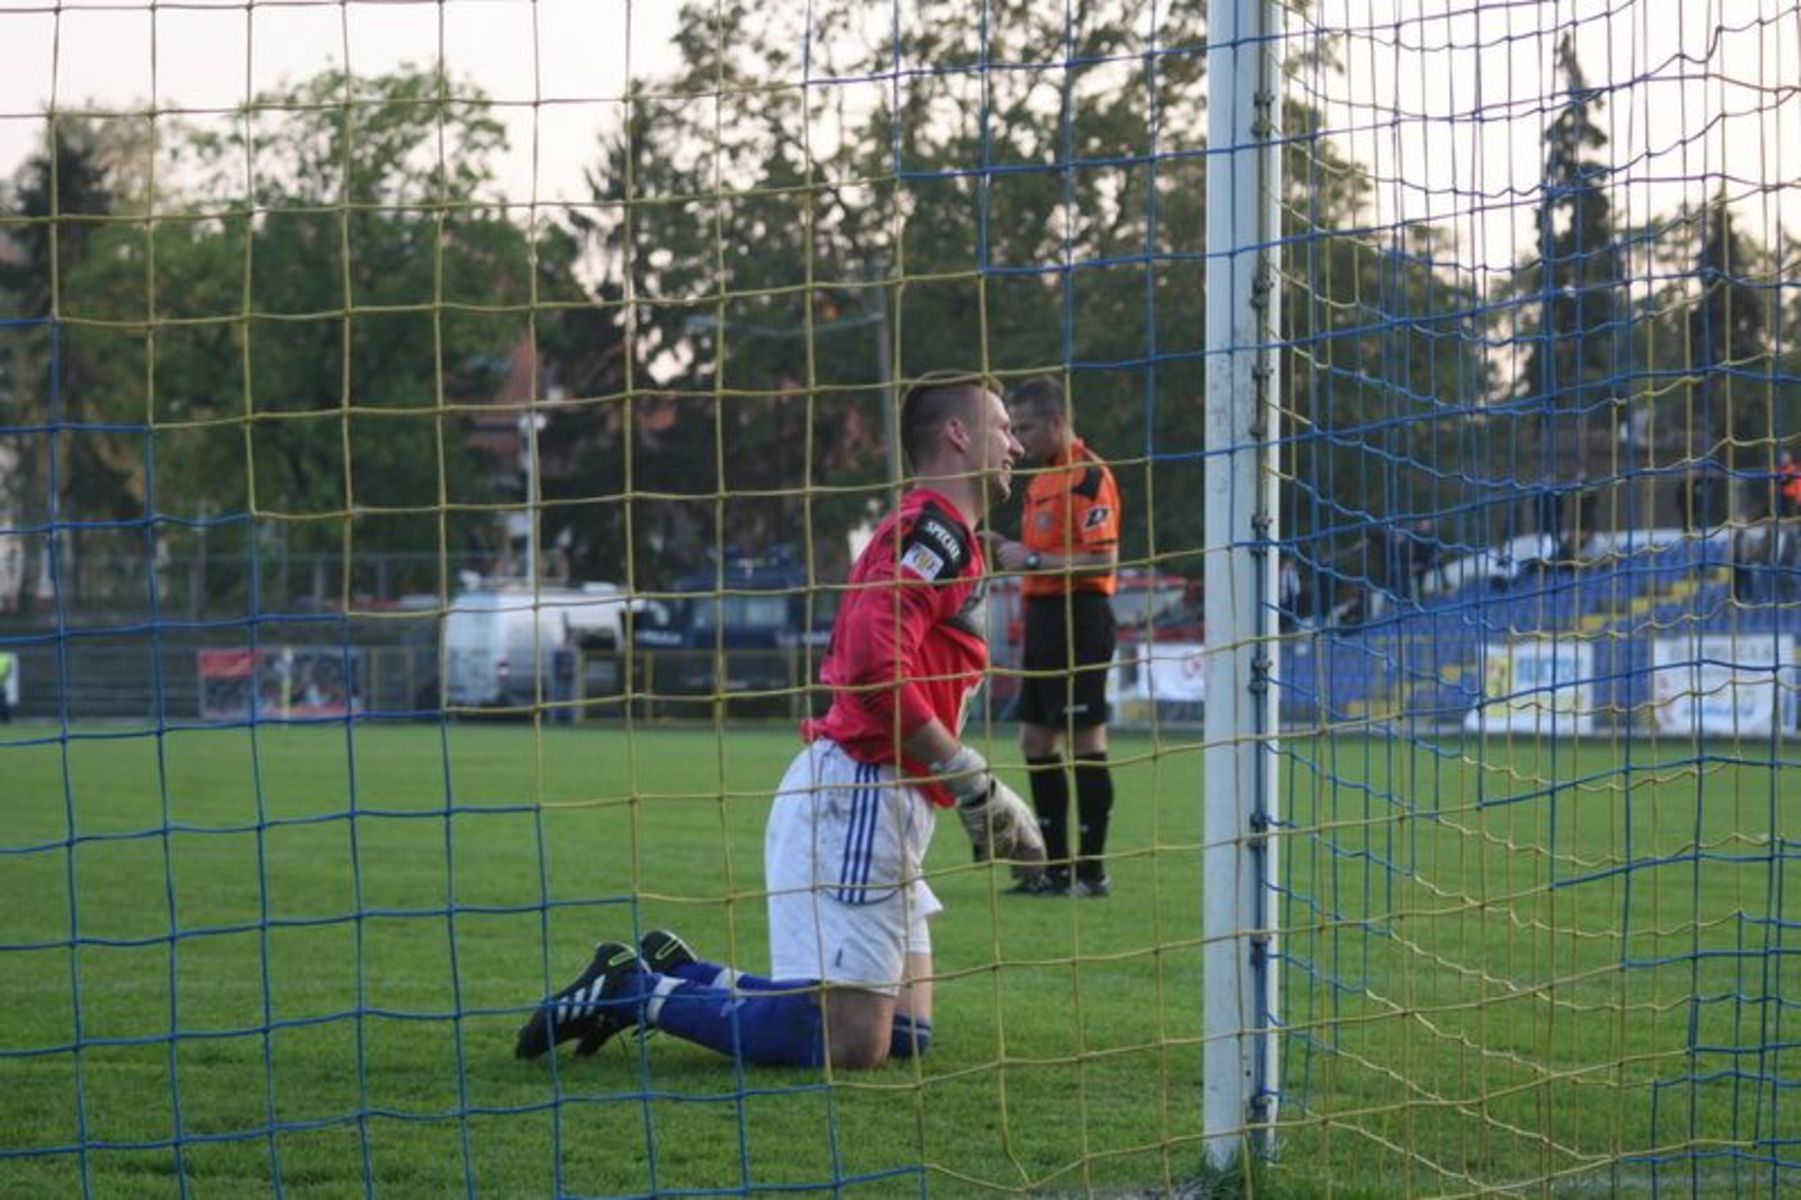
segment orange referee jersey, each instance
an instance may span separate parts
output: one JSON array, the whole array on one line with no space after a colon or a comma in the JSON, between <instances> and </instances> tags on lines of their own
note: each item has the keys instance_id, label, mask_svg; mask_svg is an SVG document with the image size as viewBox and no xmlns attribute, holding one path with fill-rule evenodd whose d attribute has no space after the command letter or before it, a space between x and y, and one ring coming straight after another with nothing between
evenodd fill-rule
<instances>
[{"instance_id":1,"label":"orange referee jersey","mask_svg":"<svg viewBox=\"0 0 1801 1200\"><path fill-rule=\"evenodd\" d=\"M1118 545L1121 508L1113 472L1078 439L1073 439L1068 453L1031 478L1024 497L1021 541L1029 550L1048 555L1103 551ZM1024 575L1021 593L1028 598L1089 591L1111 596L1117 586L1115 573L1071 575L1058 571L1040 571Z\"/></svg>"}]
</instances>

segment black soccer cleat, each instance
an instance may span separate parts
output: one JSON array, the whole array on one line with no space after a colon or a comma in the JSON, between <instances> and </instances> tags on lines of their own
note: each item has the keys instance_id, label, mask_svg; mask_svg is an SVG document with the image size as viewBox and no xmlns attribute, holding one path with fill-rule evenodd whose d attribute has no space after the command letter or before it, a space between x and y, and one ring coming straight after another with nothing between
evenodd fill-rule
<instances>
[{"instance_id":1,"label":"black soccer cleat","mask_svg":"<svg viewBox=\"0 0 1801 1200\"><path fill-rule=\"evenodd\" d=\"M632 1004L618 994L624 977L644 969L634 949L621 943L610 942L597 945L592 961L573 983L547 999L519 1030L514 1054L518 1059L536 1058L564 1041L580 1037L575 1053L579 1056L591 1055L617 1033L637 1023Z\"/></svg>"},{"instance_id":2,"label":"black soccer cleat","mask_svg":"<svg viewBox=\"0 0 1801 1200\"><path fill-rule=\"evenodd\" d=\"M653 973L664 975L675 975L678 968L697 962L699 958L681 936L668 929L654 929L645 933L639 941L639 955L646 968Z\"/></svg>"}]
</instances>

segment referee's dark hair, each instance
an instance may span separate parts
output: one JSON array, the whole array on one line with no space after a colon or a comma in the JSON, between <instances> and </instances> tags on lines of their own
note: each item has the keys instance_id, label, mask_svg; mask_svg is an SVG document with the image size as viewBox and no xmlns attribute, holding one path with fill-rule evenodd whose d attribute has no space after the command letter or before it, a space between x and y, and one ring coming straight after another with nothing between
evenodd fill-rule
<instances>
[{"instance_id":1,"label":"referee's dark hair","mask_svg":"<svg viewBox=\"0 0 1801 1200\"><path fill-rule=\"evenodd\" d=\"M1052 375L1041 375L1029 379L1018 385L1007 399L1008 406L1022 408L1040 420L1065 419L1067 415L1065 390L1060 379Z\"/></svg>"},{"instance_id":2,"label":"referee's dark hair","mask_svg":"<svg viewBox=\"0 0 1801 1200\"><path fill-rule=\"evenodd\" d=\"M901 442L910 469L917 469L920 456L929 451L931 440L952 417L974 422L978 417L972 412L976 400L998 390L988 379L979 373L957 370L940 370L921 375L905 392L899 417Z\"/></svg>"}]
</instances>

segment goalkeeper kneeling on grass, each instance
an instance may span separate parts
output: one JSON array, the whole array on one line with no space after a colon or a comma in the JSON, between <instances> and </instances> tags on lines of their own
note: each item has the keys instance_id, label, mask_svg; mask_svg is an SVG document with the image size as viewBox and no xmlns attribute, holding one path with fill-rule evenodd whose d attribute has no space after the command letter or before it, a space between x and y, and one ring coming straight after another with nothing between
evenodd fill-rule
<instances>
[{"instance_id":1,"label":"goalkeeper kneeling on grass","mask_svg":"<svg viewBox=\"0 0 1801 1200\"><path fill-rule=\"evenodd\" d=\"M958 740L966 705L987 667L987 649L978 617L985 567L974 527L1010 493L1012 469L1022 453L999 392L975 376L939 374L921 378L903 398L901 440L917 484L878 528L853 567L821 671L834 699L825 717L803 724L804 747L781 782L768 819L764 849L771 947L771 975L755 976L702 960L675 933L652 930L637 947L604 942L577 981L545 1001L519 1032L516 1055L535 1058L565 1040L579 1039L577 1053L591 1053L624 1028L655 1028L750 1063L864 1069L924 1052L932 1035L932 966L929 922L943 907L921 875L938 808L955 808L979 859L1007 860L1021 879L1043 871L1044 846L1036 821L1020 798L991 774L981 754Z\"/></svg>"}]
</instances>

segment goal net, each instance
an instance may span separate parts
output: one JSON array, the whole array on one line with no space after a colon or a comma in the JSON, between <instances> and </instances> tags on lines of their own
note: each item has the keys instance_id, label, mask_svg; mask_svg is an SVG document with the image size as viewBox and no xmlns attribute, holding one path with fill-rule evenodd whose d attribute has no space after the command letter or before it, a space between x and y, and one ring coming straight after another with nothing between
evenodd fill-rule
<instances>
[{"instance_id":1,"label":"goal net","mask_svg":"<svg viewBox=\"0 0 1801 1200\"><path fill-rule=\"evenodd\" d=\"M1781 1195L1795 1188L1787 896L1801 601L1801 476L1792 244L1801 17L1794 1L1441 4L1168 0L325 2L0 4L0 1003L0 1174L25 1195L1199 1194L1235 1170L1246 1193L1454 1195L1599 1190ZM904 388L941 368L1062 386L1069 422L1118 487L1117 654L1107 668L1110 894L1022 896L944 820L924 868L947 911L933 924L933 1045L873 1072L746 1066L665 1035L517 1061L515 1032L606 943L673 927L711 960L767 970L763 823L802 721L829 701L818 673L854 557L907 481L895 429ZM1018 747L1025 611L1021 573L996 566L986 584L991 668L964 733L1020 792L1057 771L1078 826L1096 761L1028 770ZM1008 538L1025 532L1018 495L988 522Z\"/></svg>"}]
</instances>

